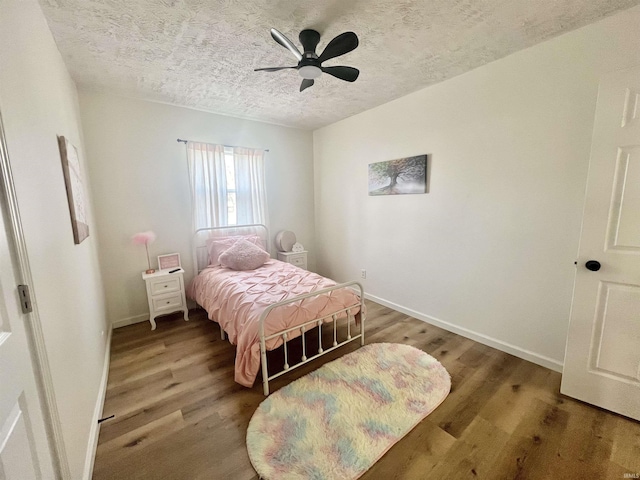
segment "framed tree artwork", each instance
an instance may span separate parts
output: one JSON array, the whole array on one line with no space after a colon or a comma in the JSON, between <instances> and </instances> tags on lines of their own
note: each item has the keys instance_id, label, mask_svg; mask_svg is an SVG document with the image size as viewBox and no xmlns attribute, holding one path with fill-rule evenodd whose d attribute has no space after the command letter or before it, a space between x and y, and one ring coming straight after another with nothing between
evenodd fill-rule
<instances>
[{"instance_id":1,"label":"framed tree artwork","mask_svg":"<svg viewBox=\"0 0 640 480\"><path fill-rule=\"evenodd\" d=\"M74 240L74 244L79 244L89 236L89 231L87 209L84 182L82 175L78 153L76 147L72 144L63 136L58 136L58 142L60 151L70 213Z\"/></svg>"},{"instance_id":2,"label":"framed tree artwork","mask_svg":"<svg viewBox=\"0 0 640 480\"><path fill-rule=\"evenodd\" d=\"M427 189L427 154L368 164L368 191L370 196L385 195L408 194L413 194L426 193Z\"/></svg>"}]
</instances>

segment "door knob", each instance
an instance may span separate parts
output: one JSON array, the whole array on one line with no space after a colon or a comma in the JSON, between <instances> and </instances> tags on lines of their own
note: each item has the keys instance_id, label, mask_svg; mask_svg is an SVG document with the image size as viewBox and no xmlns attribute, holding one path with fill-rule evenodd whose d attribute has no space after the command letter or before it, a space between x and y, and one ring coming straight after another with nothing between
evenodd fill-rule
<instances>
[{"instance_id":1,"label":"door knob","mask_svg":"<svg viewBox=\"0 0 640 480\"><path fill-rule=\"evenodd\" d=\"M588 270L593 271L597 271L601 268L601 264L598 261L594 260L590 260L586 262L585 266Z\"/></svg>"}]
</instances>

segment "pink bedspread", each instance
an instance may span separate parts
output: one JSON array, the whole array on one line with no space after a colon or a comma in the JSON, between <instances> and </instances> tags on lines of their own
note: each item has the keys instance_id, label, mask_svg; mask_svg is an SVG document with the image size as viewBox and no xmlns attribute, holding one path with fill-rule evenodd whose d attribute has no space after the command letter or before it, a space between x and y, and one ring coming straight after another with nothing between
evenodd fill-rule
<instances>
[{"instance_id":1,"label":"pink bedspread","mask_svg":"<svg viewBox=\"0 0 640 480\"><path fill-rule=\"evenodd\" d=\"M251 387L260 368L259 321L262 311L271 304L303 294L336 285L336 282L286 263L271 259L257 270L243 271L235 271L219 265L207 267L192 281L187 290L187 294L207 311L210 319L218 322L228 335L231 342L237 345L235 365L235 381L244 386ZM345 288L273 309L269 314L265 322L265 336L359 303L359 297L350 289ZM282 339L278 337L267 341L267 350L273 350L282 344ZM300 331L291 331L288 338L299 336ZM360 311L357 307L350 311L354 315Z\"/></svg>"}]
</instances>

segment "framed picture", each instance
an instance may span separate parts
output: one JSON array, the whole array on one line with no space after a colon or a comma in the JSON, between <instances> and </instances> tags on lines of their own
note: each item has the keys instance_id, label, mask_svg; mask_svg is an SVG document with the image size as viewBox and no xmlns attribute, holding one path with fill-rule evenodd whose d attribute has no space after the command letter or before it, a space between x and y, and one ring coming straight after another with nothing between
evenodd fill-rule
<instances>
[{"instance_id":1,"label":"framed picture","mask_svg":"<svg viewBox=\"0 0 640 480\"><path fill-rule=\"evenodd\" d=\"M89 230L84 187L84 182L80 168L80 164L77 149L63 136L58 136L58 142L60 151L70 213L74 240L74 244L79 244L89 236Z\"/></svg>"},{"instance_id":2,"label":"framed picture","mask_svg":"<svg viewBox=\"0 0 640 480\"><path fill-rule=\"evenodd\" d=\"M173 253L172 254L160 255L158 257L158 268L159 270L175 268L181 268L180 253Z\"/></svg>"},{"instance_id":3,"label":"framed picture","mask_svg":"<svg viewBox=\"0 0 640 480\"><path fill-rule=\"evenodd\" d=\"M369 164L368 169L368 192L370 196L385 195L408 194L413 194L426 193L427 189L427 155L422 155Z\"/></svg>"}]
</instances>

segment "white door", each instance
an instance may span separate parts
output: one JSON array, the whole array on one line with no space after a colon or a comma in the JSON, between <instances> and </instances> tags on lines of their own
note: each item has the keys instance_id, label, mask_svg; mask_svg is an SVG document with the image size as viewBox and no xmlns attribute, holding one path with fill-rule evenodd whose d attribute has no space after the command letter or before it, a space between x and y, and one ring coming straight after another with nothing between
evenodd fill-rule
<instances>
[{"instance_id":1,"label":"white door","mask_svg":"<svg viewBox=\"0 0 640 480\"><path fill-rule=\"evenodd\" d=\"M51 455L46 435L44 420L36 387L36 382L25 325L29 318L22 313L17 289L18 283L17 264L10 233L11 226L6 200L0 181L0 223L3 228L0 232L0 480L50 479L55 477ZM6 158L0 158L0 162L6 162ZM0 157L5 149L0 148Z\"/></svg>"},{"instance_id":2,"label":"white door","mask_svg":"<svg viewBox=\"0 0 640 480\"><path fill-rule=\"evenodd\" d=\"M632 418L640 420L640 67L607 75L601 82L597 104L578 263L561 389L562 393Z\"/></svg>"}]
</instances>

